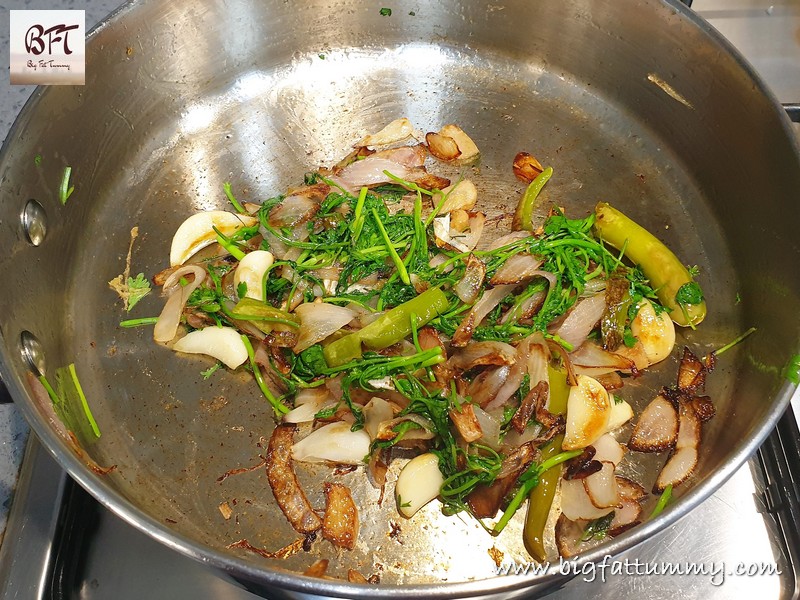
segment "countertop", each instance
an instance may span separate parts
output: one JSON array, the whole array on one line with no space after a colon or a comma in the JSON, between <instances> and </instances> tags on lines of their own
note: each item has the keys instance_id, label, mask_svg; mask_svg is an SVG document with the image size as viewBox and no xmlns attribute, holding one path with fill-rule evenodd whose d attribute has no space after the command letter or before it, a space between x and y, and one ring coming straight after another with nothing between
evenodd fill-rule
<instances>
[{"instance_id":1,"label":"countertop","mask_svg":"<svg viewBox=\"0 0 800 600\"><path fill-rule=\"evenodd\" d=\"M788 0L773 2L758 0L695 0L693 8L732 41L755 66L782 102L800 102L800 0ZM79 2L75 0L18 0L0 4L0 64L4 65L3 81L0 87L0 139L4 140L15 118L35 87L11 85L8 76L9 54L9 9L82 9L86 11L86 25L88 30L124 2L117 0L100 0L89 2ZM0 408L0 532L4 531L8 509L13 498L13 493L28 433L28 427L13 404L2 404ZM800 414L800 394L795 394L794 402L796 413Z\"/></svg>"}]
</instances>

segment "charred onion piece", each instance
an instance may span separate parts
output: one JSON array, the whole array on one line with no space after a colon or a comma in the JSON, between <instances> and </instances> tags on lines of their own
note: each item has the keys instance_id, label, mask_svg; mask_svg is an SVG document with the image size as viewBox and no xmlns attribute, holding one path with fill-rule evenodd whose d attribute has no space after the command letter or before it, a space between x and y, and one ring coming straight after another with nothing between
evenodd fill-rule
<instances>
[{"instance_id":1,"label":"charred onion piece","mask_svg":"<svg viewBox=\"0 0 800 600\"><path fill-rule=\"evenodd\" d=\"M292 425L280 425L275 428L270 439L266 460L266 470L270 486L280 508L291 524L294 529L300 533L306 534L319 530L323 523L312 508L296 477L291 458L291 449L296 428Z\"/></svg>"},{"instance_id":2,"label":"charred onion piece","mask_svg":"<svg viewBox=\"0 0 800 600\"><path fill-rule=\"evenodd\" d=\"M326 503L322 526L322 536L336 546L349 550L353 550L357 539L359 527L358 511L353 501L350 491L346 486L335 483L325 483L324 488Z\"/></svg>"},{"instance_id":3,"label":"charred onion piece","mask_svg":"<svg viewBox=\"0 0 800 600\"><path fill-rule=\"evenodd\" d=\"M675 444L678 436L678 413L673 403L661 393L644 409L635 427L628 443L629 449L641 452L661 452L670 448Z\"/></svg>"},{"instance_id":4,"label":"charred onion piece","mask_svg":"<svg viewBox=\"0 0 800 600\"><path fill-rule=\"evenodd\" d=\"M483 432L475 414L474 405L469 403L464 403L458 408L451 408L449 412L450 420L452 421L461 437L465 442L470 443L478 440L483 436Z\"/></svg>"},{"instance_id":5,"label":"charred onion piece","mask_svg":"<svg viewBox=\"0 0 800 600\"><path fill-rule=\"evenodd\" d=\"M303 574L310 577L316 577L321 578L325 577L329 563L329 559L319 559L306 569Z\"/></svg>"},{"instance_id":6,"label":"charred onion piece","mask_svg":"<svg viewBox=\"0 0 800 600\"><path fill-rule=\"evenodd\" d=\"M678 389L687 393L693 393L704 388L707 369L703 363L688 347L684 347L684 351L679 368L677 382Z\"/></svg>"}]
</instances>

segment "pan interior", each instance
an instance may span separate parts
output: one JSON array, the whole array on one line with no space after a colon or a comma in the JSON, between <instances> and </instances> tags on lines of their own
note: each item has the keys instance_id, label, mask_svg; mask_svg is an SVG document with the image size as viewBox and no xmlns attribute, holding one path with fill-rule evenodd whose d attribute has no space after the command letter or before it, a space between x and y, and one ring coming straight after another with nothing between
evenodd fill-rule
<instances>
[{"instance_id":1,"label":"pan interior","mask_svg":"<svg viewBox=\"0 0 800 600\"><path fill-rule=\"evenodd\" d=\"M184 218L200 210L229 209L221 184L229 180L240 200L259 202L301 182L304 171L337 162L355 140L404 115L423 131L435 131L448 122L466 129L482 151L479 165L464 172L479 186L479 207L499 219L497 232L509 231L511 215L524 187L511 173L514 154L528 150L556 172L543 195L543 208L556 203L574 217L586 216L598 200L609 201L655 232L687 263L699 265L712 312L698 332L680 331L678 340L703 353L728 341L739 330L740 316L733 303L738 284L726 245L703 196L680 161L649 127L593 88L538 64L489 51L474 55L442 44L412 43L373 50L334 49L295 57L288 66L252 70L168 107L168 116L146 124L131 123L132 146L124 163L95 180L94 197L70 261L63 354L80 365L83 385L103 434L90 451L97 463L117 466L107 480L126 497L172 529L218 551L243 538L256 546L276 551L297 537L275 504L262 467L218 481L227 470L260 464L273 426L271 410L248 375L219 371L206 381L200 373L214 364L211 359L178 355L152 342L150 328L120 329L121 319L158 315L164 300L152 293L126 315L107 282L123 271L132 226L140 231L133 247L131 274L150 276L167 266L171 237ZM329 574L346 577L348 567L380 576L383 583L455 582L491 577L496 566L489 549L499 550L506 559L526 561L519 517L498 539L490 536L470 517L444 518L434 502L410 521L397 516L389 485L383 505L361 470L347 474L298 466L299 474L314 507L323 507L321 477L348 484L359 506L361 529L356 550L339 554L324 540L286 560L269 561L244 553L240 556L256 564L303 572L317 557L332 558ZM672 383L677 363L673 358L620 393L639 410L651 399L655 388ZM711 392L721 414L710 427L711 438L725 417L732 370L723 365L713 377ZM638 456L627 470L647 487L652 484L661 460ZM218 507L224 502L234 510L226 520Z\"/></svg>"}]
</instances>

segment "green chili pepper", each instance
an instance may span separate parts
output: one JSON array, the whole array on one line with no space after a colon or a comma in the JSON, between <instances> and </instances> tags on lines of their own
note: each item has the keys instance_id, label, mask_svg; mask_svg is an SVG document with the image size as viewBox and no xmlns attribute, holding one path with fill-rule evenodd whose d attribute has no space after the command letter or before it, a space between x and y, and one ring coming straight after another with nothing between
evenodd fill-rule
<instances>
[{"instance_id":1,"label":"green chili pepper","mask_svg":"<svg viewBox=\"0 0 800 600\"><path fill-rule=\"evenodd\" d=\"M512 223L512 230L522 230L533 231L533 212L536 205L536 201L543 187L551 177L553 173L552 167L547 167L530 183L519 202Z\"/></svg>"},{"instance_id":2,"label":"green chili pepper","mask_svg":"<svg viewBox=\"0 0 800 600\"><path fill-rule=\"evenodd\" d=\"M347 335L327 345L324 349L325 360L330 368L336 367L361 357L361 343L368 349L373 350L383 349L401 341L412 333L411 314L415 315L414 326L421 327L448 309L449 303L445 294L438 288L431 288L415 298L393 308L359 331Z\"/></svg>"},{"instance_id":3,"label":"green chili pepper","mask_svg":"<svg viewBox=\"0 0 800 600\"><path fill-rule=\"evenodd\" d=\"M706 306L698 287L688 270L672 252L665 245L649 232L623 214L606 203L601 202L596 205L596 220L594 226L597 233L605 242L618 249L623 251L628 258L640 267L654 289L661 304L670 310L670 316L677 325L694 327L702 321L706 314ZM687 290L697 293L688 294Z\"/></svg>"},{"instance_id":4,"label":"green chili pepper","mask_svg":"<svg viewBox=\"0 0 800 600\"><path fill-rule=\"evenodd\" d=\"M255 326L266 333L272 332L276 325L284 325L294 329L299 327L297 317L287 312L276 308L258 300L251 298L242 298L230 312L230 316L235 319L253 322Z\"/></svg>"},{"instance_id":5,"label":"green chili pepper","mask_svg":"<svg viewBox=\"0 0 800 600\"><path fill-rule=\"evenodd\" d=\"M544 532L557 486L561 476L562 468L553 468L542 473L539 478L539 484L530 492L528 506L523 533L523 538L526 548L533 558L541 562L547 558L544 546ZM549 367L548 371L549 391L549 411L555 414L566 414L567 400L569 393L569 386L566 379L566 373ZM541 459L545 460L560 453L563 435L559 435L541 449Z\"/></svg>"}]
</instances>

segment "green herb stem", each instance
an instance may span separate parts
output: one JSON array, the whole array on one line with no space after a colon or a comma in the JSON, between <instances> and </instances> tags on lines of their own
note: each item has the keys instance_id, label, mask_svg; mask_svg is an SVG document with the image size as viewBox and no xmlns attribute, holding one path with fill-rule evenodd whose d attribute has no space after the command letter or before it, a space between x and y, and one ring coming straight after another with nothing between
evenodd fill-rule
<instances>
[{"instance_id":1,"label":"green herb stem","mask_svg":"<svg viewBox=\"0 0 800 600\"><path fill-rule=\"evenodd\" d=\"M237 260L241 261L245 257L245 253L228 237L226 236L213 225L213 230L215 231L218 243L226 250Z\"/></svg>"},{"instance_id":2,"label":"green herb stem","mask_svg":"<svg viewBox=\"0 0 800 600\"><path fill-rule=\"evenodd\" d=\"M241 214L246 214L247 211L244 208L235 197L232 192L231 186L231 182L224 182L223 185L224 192L236 211Z\"/></svg>"},{"instance_id":3,"label":"green herb stem","mask_svg":"<svg viewBox=\"0 0 800 600\"><path fill-rule=\"evenodd\" d=\"M159 317L146 317L134 319L124 320L119 323L119 326L125 328L132 328L141 326L154 325L158 321Z\"/></svg>"},{"instance_id":4,"label":"green herb stem","mask_svg":"<svg viewBox=\"0 0 800 600\"><path fill-rule=\"evenodd\" d=\"M249 338L242 333L241 338L247 351L249 362L258 385L263 394L268 400L272 406L277 416L280 417L288 413L289 409L272 394L265 382L259 366L256 362L253 348Z\"/></svg>"},{"instance_id":5,"label":"green herb stem","mask_svg":"<svg viewBox=\"0 0 800 600\"><path fill-rule=\"evenodd\" d=\"M403 283L410 286L410 278L405 266L396 251L376 210L372 207L371 211L372 215L384 241L388 252L398 272L400 278Z\"/></svg>"},{"instance_id":6,"label":"green herb stem","mask_svg":"<svg viewBox=\"0 0 800 600\"><path fill-rule=\"evenodd\" d=\"M537 486L539 481L539 476L546 471L564 462L581 454L582 450L573 450L559 453L547 459L539 465L534 463L519 477L522 484L500 519L491 531L495 535L500 534L520 507L522 503L529 495L531 490Z\"/></svg>"},{"instance_id":7,"label":"green herb stem","mask_svg":"<svg viewBox=\"0 0 800 600\"><path fill-rule=\"evenodd\" d=\"M95 437L99 438L101 434L97 424L93 416L80 383L78 379L74 363L71 363L68 368L74 385L79 396L83 410L91 427Z\"/></svg>"},{"instance_id":8,"label":"green herb stem","mask_svg":"<svg viewBox=\"0 0 800 600\"><path fill-rule=\"evenodd\" d=\"M651 520L652 519L659 515L665 508L670 501L672 496L673 487L671 483L665 487L650 516Z\"/></svg>"},{"instance_id":9,"label":"green herb stem","mask_svg":"<svg viewBox=\"0 0 800 600\"><path fill-rule=\"evenodd\" d=\"M741 342L756 331L758 329L755 327L750 327L749 329L739 336L730 342L714 352L715 356L718 356L735 346Z\"/></svg>"},{"instance_id":10,"label":"green herb stem","mask_svg":"<svg viewBox=\"0 0 800 600\"><path fill-rule=\"evenodd\" d=\"M66 166L63 173L59 188L59 199L62 205L65 205L67 201L74 191L74 186L70 186L70 182L72 167L70 166Z\"/></svg>"}]
</instances>

